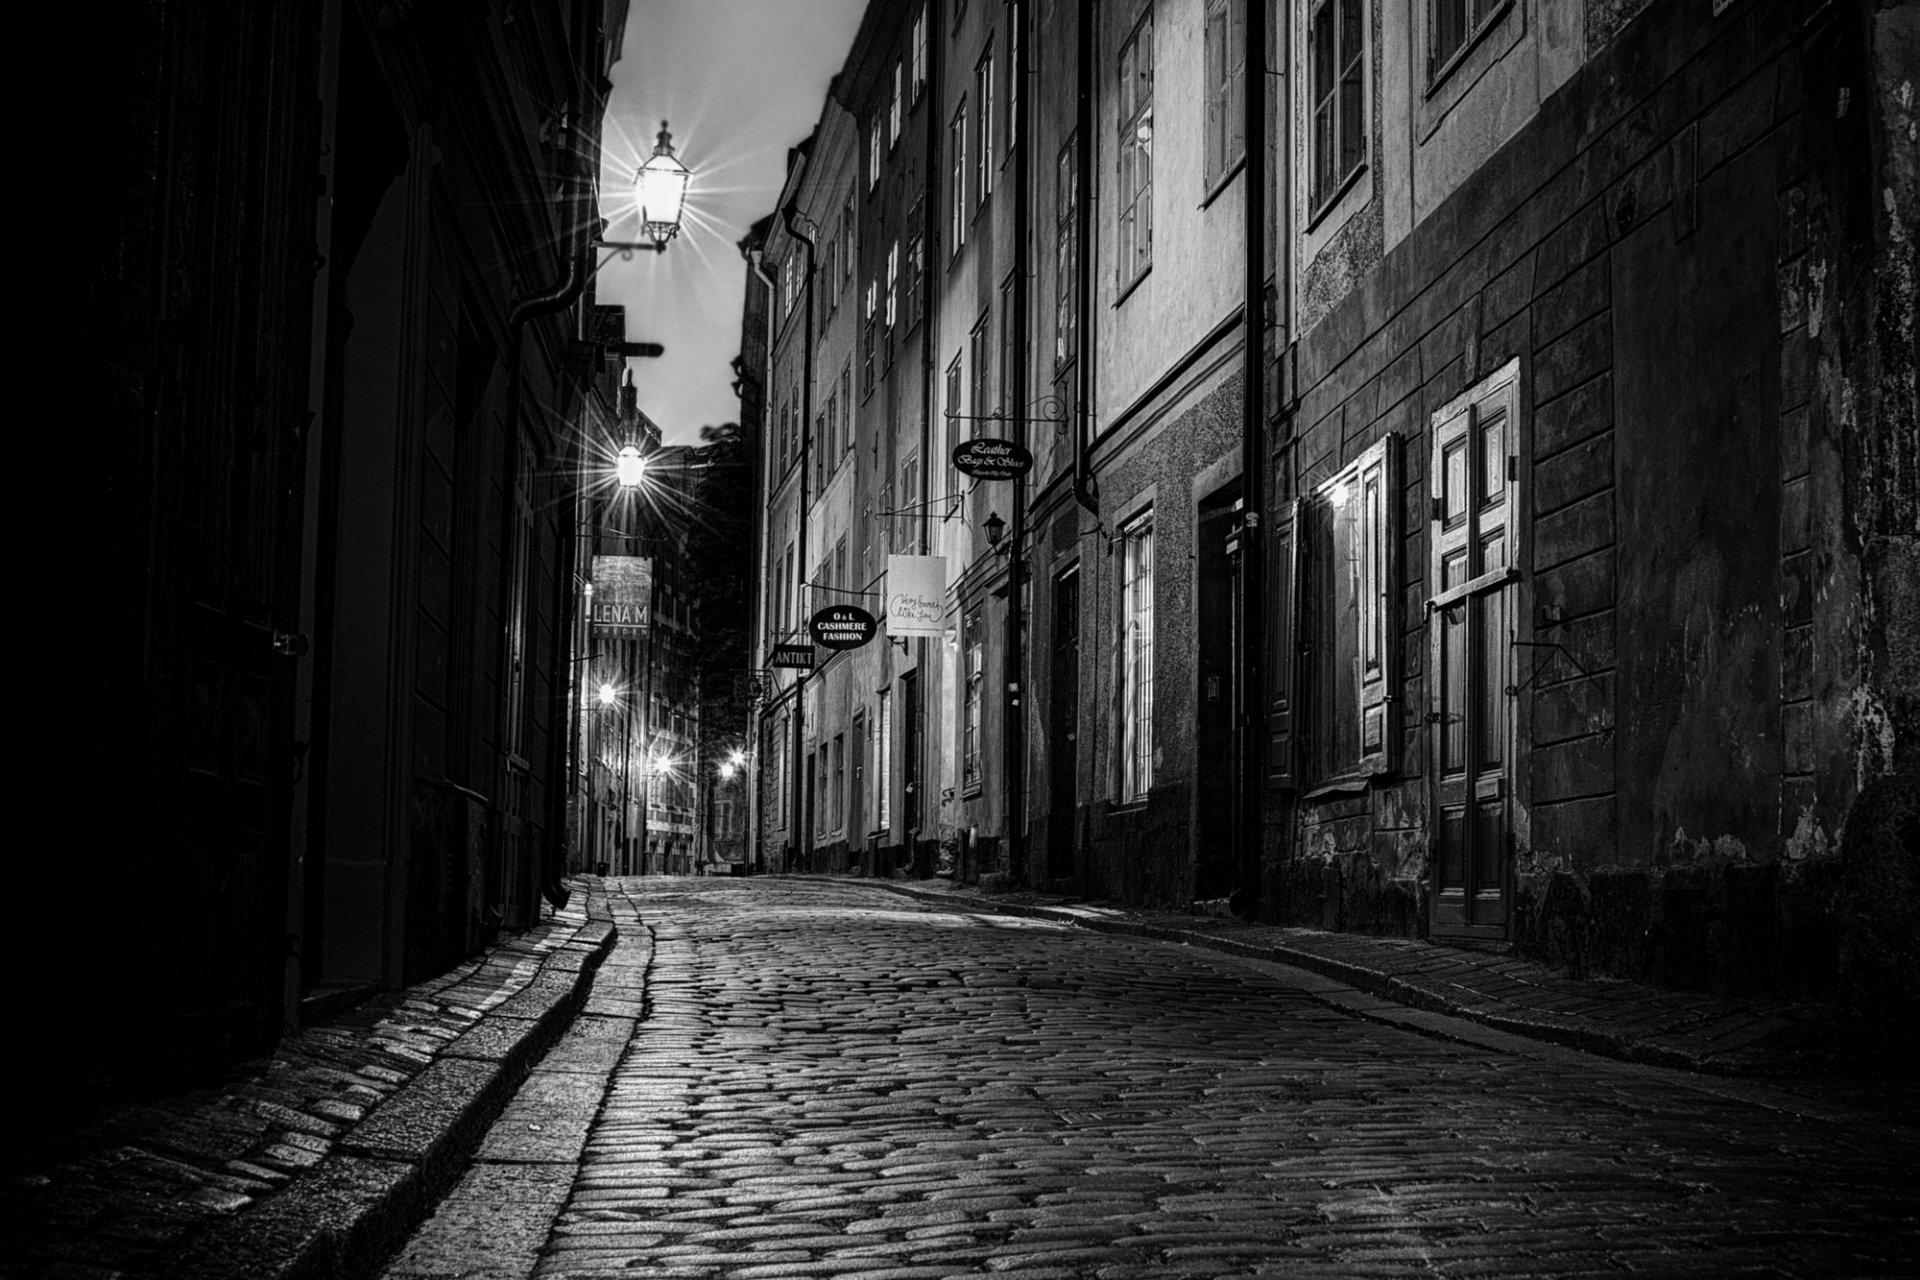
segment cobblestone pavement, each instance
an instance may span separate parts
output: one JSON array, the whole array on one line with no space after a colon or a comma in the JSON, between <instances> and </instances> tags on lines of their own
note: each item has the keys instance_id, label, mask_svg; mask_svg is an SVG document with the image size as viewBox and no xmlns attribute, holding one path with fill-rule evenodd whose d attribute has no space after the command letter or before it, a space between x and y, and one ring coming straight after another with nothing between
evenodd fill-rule
<instances>
[{"instance_id":1,"label":"cobblestone pavement","mask_svg":"<svg viewBox=\"0 0 1920 1280\"><path fill-rule=\"evenodd\" d=\"M653 936L647 1015L618 1065L536 1272L540 1277L938 1277L1006 1273L1027 1277L1628 1275L1905 1277L1920 1273L1920 1135L1868 1109L1498 1037L1469 1044L1351 1017L1311 998L1296 969L1199 949L1100 934L1036 920L959 913L853 885L729 880L645 881L635 892Z\"/></svg>"}]
</instances>

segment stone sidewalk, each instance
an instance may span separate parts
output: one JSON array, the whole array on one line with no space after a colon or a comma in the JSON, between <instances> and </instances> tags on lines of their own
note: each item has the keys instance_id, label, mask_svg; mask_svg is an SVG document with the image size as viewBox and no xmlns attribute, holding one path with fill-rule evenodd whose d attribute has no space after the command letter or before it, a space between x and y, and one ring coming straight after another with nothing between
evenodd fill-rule
<instances>
[{"instance_id":1,"label":"stone sidewalk","mask_svg":"<svg viewBox=\"0 0 1920 1280\"><path fill-rule=\"evenodd\" d=\"M224 1085L181 1096L109 1108L24 1149L10 1145L0 1163L0 1279L107 1280L174 1276L226 1280L366 1275L411 1232L462 1174L489 1126L523 1079L572 1022L617 934L607 892L598 878L575 879L568 907L433 980L380 996L284 1039L270 1057L235 1067ZM635 1007L643 993L622 991Z\"/></svg>"},{"instance_id":2,"label":"stone sidewalk","mask_svg":"<svg viewBox=\"0 0 1920 1280\"><path fill-rule=\"evenodd\" d=\"M990 893L945 881L806 877L863 883L952 908L1051 918L1106 932L1167 940L1296 966L1336 980L1394 1005L1476 1022L1498 1030L1624 1060L1728 1076L1801 1077L1833 1070L1834 1012L1823 1006L1760 1001L1739 1002L1612 979L1579 979L1548 966L1485 950L1471 950L1418 941L1254 924L1216 916L1130 910L1027 891ZM1342 1007L1365 1016L1367 1010L1343 999Z\"/></svg>"}]
</instances>

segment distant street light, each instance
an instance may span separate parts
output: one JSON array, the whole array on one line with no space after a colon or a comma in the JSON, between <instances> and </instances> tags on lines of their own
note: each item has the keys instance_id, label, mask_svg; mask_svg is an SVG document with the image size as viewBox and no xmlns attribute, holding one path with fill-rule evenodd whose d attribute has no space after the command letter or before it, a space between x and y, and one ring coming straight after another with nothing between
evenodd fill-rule
<instances>
[{"instance_id":1,"label":"distant street light","mask_svg":"<svg viewBox=\"0 0 1920 1280\"><path fill-rule=\"evenodd\" d=\"M603 706L612 706L616 699L616 691L613 685L609 683L603 683L599 690L599 700Z\"/></svg>"},{"instance_id":2,"label":"distant street light","mask_svg":"<svg viewBox=\"0 0 1920 1280\"><path fill-rule=\"evenodd\" d=\"M623 488L630 489L638 487L642 483L645 469L645 460L637 446L629 443L619 451L616 460L616 475L619 485Z\"/></svg>"}]
</instances>

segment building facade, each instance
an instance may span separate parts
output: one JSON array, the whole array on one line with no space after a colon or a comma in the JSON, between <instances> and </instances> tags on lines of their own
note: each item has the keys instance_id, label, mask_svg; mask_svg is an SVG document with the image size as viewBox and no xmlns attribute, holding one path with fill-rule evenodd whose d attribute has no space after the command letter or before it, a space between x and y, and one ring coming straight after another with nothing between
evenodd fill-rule
<instances>
[{"instance_id":1,"label":"building facade","mask_svg":"<svg viewBox=\"0 0 1920 1280\"><path fill-rule=\"evenodd\" d=\"M801 789L817 868L999 876L1143 905L1210 905L1289 924L1503 945L1580 970L1725 991L1837 992L1867 971L1860 948L1913 922L1912 896L1862 894L1877 859L1864 819L1914 766L1917 471L1912 350L1912 7L1875 3L1469 3L1245 5L1244 0L1130 0L1103 3L873 4L821 120L854 141L855 400L850 507L829 505L794 581L844 583L823 549L878 543L942 558L943 638L886 643L884 559L849 554L883 635L809 678L805 729L773 776ZM1034 461L1020 482L956 473L951 449L974 435L1018 443ZM824 406L846 335L820 322L807 404ZM764 555L779 567L798 516L769 504ZM770 367L771 404L808 373L801 351ZM783 589L771 610L794 641L805 616ZM889 346L897 296L905 343Z\"/></svg>"},{"instance_id":2,"label":"building facade","mask_svg":"<svg viewBox=\"0 0 1920 1280\"><path fill-rule=\"evenodd\" d=\"M89 762L105 751L126 803L83 832L88 870L105 886L96 925L110 939L39 984L53 1051L23 1068L70 1087L183 1078L264 1048L287 1026L363 992L418 981L470 954L494 931L532 924L564 867L569 508L565 487L590 370L584 304L603 89L624 27L626 4L573 0L514 8L320 5L229 12L190 2L150 5L103 37L108 70L86 122L109 193L85 230L84 293L110 322L104 342L69 353L97 397L101 484L118 505L110 540L82 552L115 616L83 644L82 710L58 721L119 725L115 739L77 744L76 771L48 783L74 813L100 812ZM116 1018L89 1017L108 988L125 997ZM143 1045L139 1060L100 1051L106 1038Z\"/></svg>"}]
</instances>

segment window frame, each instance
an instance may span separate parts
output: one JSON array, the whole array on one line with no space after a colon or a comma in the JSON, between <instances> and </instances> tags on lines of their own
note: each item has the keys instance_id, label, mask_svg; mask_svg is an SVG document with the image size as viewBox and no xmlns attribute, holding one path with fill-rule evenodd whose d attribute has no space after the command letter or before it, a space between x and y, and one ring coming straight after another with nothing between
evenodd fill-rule
<instances>
[{"instance_id":1,"label":"window frame","mask_svg":"<svg viewBox=\"0 0 1920 1280\"><path fill-rule=\"evenodd\" d=\"M1305 121L1308 156L1305 175L1308 183L1308 231L1331 210L1367 169L1371 146L1368 112L1368 52L1371 38L1367 14L1359 0L1313 0L1307 12ZM1352 14L1355 46L1346 60L1339 58L1343 21ZM1356 144L1349 159L1343 149L1350 129ZM1329 121L1324 136L1319 124L1323 106ZM1350 80L1355 85L1352 104L1347 103L1346 88ZM1322 59L1322 39L1330 41L1332 52ZM1328 74L1333 82L1330 88L1321 83ZM1325 33L1320 30L1323 15L1327 18Z\"/></svg>"},{"instance_id":2,"label":"window frame","mask_svg":"<svg viewBox=\"0 0 1920 1280\"><path fill-rule=\"evenodd\" d=\"M990 305L984 307L969 334L969 348L973 374L970 387L969 428L967 434L969 438L980 435L989 416L992 396L991 320L992 310Z\"/></svg>"},{"instance_id":3,"label":"window frame","mask_svg":"<svg viewBox=\"0 0 1920 1280\"><path fill-rule=\"evenodd\" d=\"M1230 181L1245 163L1244 101L1246 77L1245 0L1207 0L1204 19L1202 94L1206 104L1203 153L1205 190L1209 199Z\"/></svg>"},{"instance_id":4,"label":"window frame","mask_svg":"<svg viewBox=\"0 0 1920 1280\"><path fill-rule=\"evenodd\" d=\"M1373 777L1397 772L1400 760L1403 663L1402 581L1403 493L1400 438L1389 432L1320 484L1301 502L1293 536L1301 541L1296 561L1303 618L1300 624L1305 700L1304 780L1309 795L1365 787ZM1353 526L1348 545L1358 550L1345 569L1333 562L1340 543L1335 524L1345 510ZM1343 609L1353 612L1352 652L1338 641L1338 618Z\"/></svg>"},{"instance_id":5,"label":"window frame","mask_svg":"<svg viewBox=\"0 0 1920 1280\"><path fill-rule=\"evenodd\" d=\"M1069 132L1056 161L1055 214L1056 227L1055 250L1055 339L1054 368L1056 373L1077 358L1079 341L1078 252L1078 130Z\"/></svg>"},{"instance_id":6,"label":"window frame","mask_svg":"<svg viewBox=\"0 0 1920 1280\"><path fill-rule=\"evenodd\" d=\"M997 156L994 147L994 43L989 39L975 68L975 95L977 106L977 144L975 161L973 213L976 217L992 195Z\"/></svg>"},{"instance_id":7,"label":"window frame","mask_svg":"<svg viewBox=\"0 0 1920 1280\"><path fill-rule=\"evenodd\" d=\"M1152 5L1148 5L1120 48L1117 64L1116 122L1117 126L1115 254L1116 286L1122 297L1152 270L1152 158L1154 45ZM1145 50L1144 77L1140 74L1142 44ZM1144 78L1144 92L1137 82Z\"/></svg>"},{"instance_id":8,"label":"window frame","mask_svg":"<svg viewBox=\"0 0 1920 1280\"><path fill-rule=\"evenodd\" d=\"M958 256L965 244L968 221L966 206L968 167L967 159L968 103L963 94L949 123L948 142L950 173L950 206L949 227L950 261Z\"/></svg>"},{"instance_id":9,"label":"window frame","mask_svg":"<svg viewBox=\"0 0 1920 1280\"><path fill-rule=\"evenodd\" d=\"M963 614L961 642L964 663L961 754L963 795L973 796L984 788L984 697L985 675L984 630L984 604L976 603Z\"/></svg>"},{"instance_id":10,"label":"window frame","mask_svg":"<svg viewBox=\"0 0 1920 1280\"><path fill-rule=\"evenodd\" d=\"M1424 13L1426 23L1425 38L1426 95L1432 95L1467 58L1475 47L1493 30L1512 7L1512 0L1425 0ZM1457 6L1469 21L1462 22L1458 42L1444 52L1439 48L1440 30L1440 11L1443 6Z\"/></svg>"}]
</instances>

